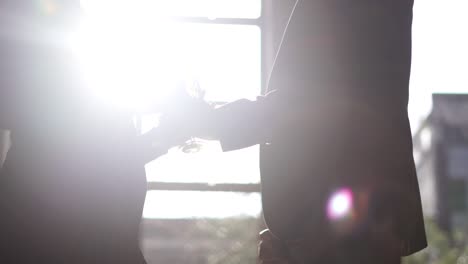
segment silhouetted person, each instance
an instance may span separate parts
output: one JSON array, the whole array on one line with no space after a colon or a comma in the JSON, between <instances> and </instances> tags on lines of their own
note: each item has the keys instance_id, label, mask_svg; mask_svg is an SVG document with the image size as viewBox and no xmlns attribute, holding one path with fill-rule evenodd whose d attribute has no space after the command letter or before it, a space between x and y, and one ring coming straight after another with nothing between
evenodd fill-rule
<instances>
[{"instance_id":1,"label":"silhouetted person","mask_svg":"<svg viewBox=\"0 0 468 264\"><path fill-rule=\"evenodd\" d=\"M74 24L79 12L79 1L36 1L43 4L52 2L52 6L37 5L30 1L12 0L0 2L1 21L0 26L0 127L12 130L12 145L0 176L0 263L78 263L121 263L136 264L145 262L139 247L138 233L146 191L143 150L142 146L151 144L145 139L137 136L130 112L119 111L94 100L80 80L72 55L61 40Z\"/></svg>"},{"instance_id":2,"label":"silhouetted person","mask_svg":"<svg viewBox=\"0 0 468 264\"><path fill-rule=\"evenodd\" d=\"M228 104L216 110L211 110L195 107L181 118L182 126L194 136L219 138L225 151L261 144L260 159L264 218L270 230L261 234L260 257L265 264L282 259L288 263L340 263L380 263L399 264L402 257L418 251L426 246L426 240L418 185L412 153L412 140L407 112L411 51L412 0L354 0L350 1L332 0L300 0L288 27L269 81L269 90L274 92L255 101L242 100ZM186 120L191 118L195 122L188 125Z\"/></svg>"}]
</instances>

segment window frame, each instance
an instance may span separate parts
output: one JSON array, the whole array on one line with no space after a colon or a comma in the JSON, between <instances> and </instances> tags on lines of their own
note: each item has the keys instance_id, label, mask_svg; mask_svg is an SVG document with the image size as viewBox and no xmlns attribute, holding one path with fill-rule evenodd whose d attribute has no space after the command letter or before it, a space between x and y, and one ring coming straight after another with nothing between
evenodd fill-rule
<instances>
[{"instance_id":1,"label":"window frame","mask_svg":"<svg viewBox=\"0 0 468 264\"><path fill-rule=\"evenodd\" d=\"M265 87L267 76L265 69L266 63L272 59L266 60L268 50L266 49L265 18L265 8L269 1L267 0L261 0L261 10L259 18L216 18L214 19L206 17L183 17L179 16L170 18L176 22L205 24L218 25L240 25L257 26L260 31L260 82L261 94L265 93L267 87ZM147 191L188 191L211 192L224 192L247 193L260 193L261 189L261 183L244 183L240 184L234 183L223 183L213 184L205 182L198 182L194 183L186 182L172 182L152 181L147 183Z\"/></svg>"}]
</instances>

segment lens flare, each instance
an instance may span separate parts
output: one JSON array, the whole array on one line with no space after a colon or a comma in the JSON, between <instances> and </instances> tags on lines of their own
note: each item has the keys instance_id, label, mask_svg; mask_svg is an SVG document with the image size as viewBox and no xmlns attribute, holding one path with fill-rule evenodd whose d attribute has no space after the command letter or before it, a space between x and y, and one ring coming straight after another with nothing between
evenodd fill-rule
<instances>
[{"instance_id":1,"label":"lens flare","mask_svg":"<svg viewBox=\"0 0 468 264\"><path fill-rule=\"evenodd\" d=\"M58 6L56 2L51 0L43 0L42 3L43 12L47 15L51 15L55 14L58 10L59 7Z\"/></svg>"},{"instance_id":2,"label":"lens flare","mask_svg":"<svg viewBox=\"0 0 468 264\"><path fill-rule=\"evenodd\" d=\"M353 194L351 190L347 188L343 188L333 193L328 201L327 206L327 215L330 220L338 220L350 216L353 206Z\"/></svg>"}]
</instances>

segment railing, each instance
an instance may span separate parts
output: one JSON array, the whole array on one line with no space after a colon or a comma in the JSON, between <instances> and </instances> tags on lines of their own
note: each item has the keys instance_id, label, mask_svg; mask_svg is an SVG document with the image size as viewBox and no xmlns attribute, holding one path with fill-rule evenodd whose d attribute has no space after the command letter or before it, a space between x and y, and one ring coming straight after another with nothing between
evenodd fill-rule
<instances>
[{"instance_id":1,"label":"railing","mask_svg":"<svg viewBox=\"0 0 468 264\"><path fill-rule=\"evenodd\" d=\"M183 191L199 191L222 192L228 192L251 193L255 193L260 192L260 184L231 184L227 183L219 184L197 183L187 183L165 182L148 182L148 190Z\"/></svg>"},{"instance_id":2,"label":"railing","mask_svg":"<svg viewBox=\"0 0 468 264\"><path fill-rule=\"evenodd\" d=\"M148 190L160 190L183 191L199 191L222 192L256 193L260 192L261 188L259 183L247 184L231 184L227 183L219 184L197 183L188 183L166 182L148 182ZM430 138L428 139L431 135L431 123L432 117L430 114L421 124L413 136L413 145L416 167L418 171L430 158L433 153L430 143Z\"/></svg>"}]
</instances>

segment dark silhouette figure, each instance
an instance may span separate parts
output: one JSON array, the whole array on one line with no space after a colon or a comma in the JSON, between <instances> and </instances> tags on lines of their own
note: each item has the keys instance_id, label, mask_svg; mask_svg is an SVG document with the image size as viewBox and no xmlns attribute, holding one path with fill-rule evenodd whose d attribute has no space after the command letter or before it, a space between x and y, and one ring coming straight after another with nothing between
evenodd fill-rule
<instances>
[{"instance_id":1,"label":"dark silhouette figure","mask_svg":"<svg viewBox=\"0 0 468 264\"><path fill-rule=\"evenodd\" d=\"M136 264L145 262L139 247L139 228L146 191L146 181L144 167L150 143L146 138L137 136L130 112L119 111L94 100L80 80L73 57L60 40L72 27L79 12L79 1L51 1L56 4L50 8L34 4L30 1L13 0L0 2L1 19L0 54L0 127L12 130L12 145L0 176L0 263L78 263L127 263ZM153 132L152 137L161 137L161 132Z\"/></svg>"},{"instance_id":2,"label":"dark silhouette figure","mask_svg":"<svg viewBox=\"0 0 468 264\"><path fill-rule=\"evenodd\" d=\"M412 0L351 1L331 0L299 0L287 30L269 81L269 91L276 91L254 101L240 100L214 110L201 109L188 111L195 122L189 127L185 119L181 122L193 135L219 138L225 151L261 144L261 174L264 217L270 231L262 234L263 241L260 247L261 259L264 263L274 263L280 259L288 263L384 263L393 264L400 263L401 257L418 251L426 246L426 240L418 185L412 153L412 141L407 111L411 53ZM328 212L333 193L344 188L350 195L346 216L335 218Z\"/></svg>"}]
</instances>

